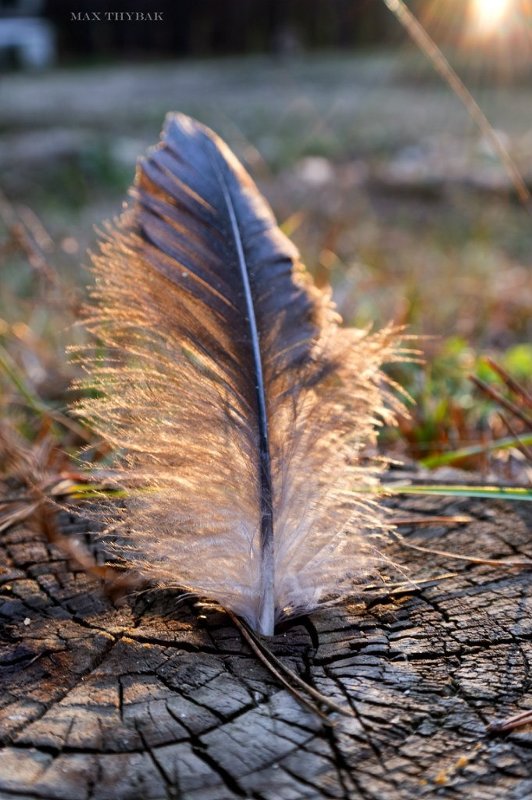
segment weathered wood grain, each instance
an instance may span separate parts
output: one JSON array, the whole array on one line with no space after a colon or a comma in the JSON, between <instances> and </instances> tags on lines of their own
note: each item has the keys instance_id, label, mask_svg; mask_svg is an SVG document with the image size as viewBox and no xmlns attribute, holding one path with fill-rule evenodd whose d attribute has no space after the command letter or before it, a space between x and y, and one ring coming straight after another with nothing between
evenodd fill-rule
<instances>
[{"instance_id":1,"label":"weathered wood grain","mask_svg":"<svg viewBox=\"0 0 532 800\"><path fill-rule=\"evenodd\" d=\"M1 535L0 620L3 641L0 662L0 798L55 798L59 800L200 800L332 798L402 800L425 797L522 800L532 796L532 734L528 728L500 738L486 735L487 722L531 706L532 598L530 571L469 565L394 547L392 557L408 566L412 579L456 570L457 577L421 590L413 588L394 598L362 598L351 605L312 616L320 644L315 650L308 629L297 623L270 641L274 652L321 691L350 706L354 718L338 718L335 728L327 729L280 687L254 658L222 614L182 604L169 592L153 592L117 609L101 595L97 582L72 567L61 553L24 525ZM401 502L401 512L439 515L468 512L475 522L452 529L434 525L410 532L427 546L489 557L532 556L531 515L525 504L504 505L472 500L411 499ZM64 529L73 535L84 528L73 518Z\"/></svg>"}]
</instances>

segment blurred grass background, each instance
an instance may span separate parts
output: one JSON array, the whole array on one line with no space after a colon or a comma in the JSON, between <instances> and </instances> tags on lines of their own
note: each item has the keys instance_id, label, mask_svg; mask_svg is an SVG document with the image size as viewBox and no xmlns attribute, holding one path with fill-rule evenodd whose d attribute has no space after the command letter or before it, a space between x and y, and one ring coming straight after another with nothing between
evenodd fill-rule
<instances>
[{"instance_id":1,"label":"blurred grass background","mask_svg":"<svg viewBox=\"0 0 532 800\"><path fill-rule=\"evenodd\" d=\"M400 457L421 459L508 435L499 407L467 378L471 372L506 392L504 383L483 360L490 355L524 385L532 379L531 212L517 201L503 167L474 126L452 91L433 75L423 56L406 46L373 47L352 51L308 51L298 46L285 53L140 62L127 59L84 59L36 73L7 70L0 82L0 381L3 418L31 439L42 435L44 408L64 411L74 370L64 351L84 335L75 324L90 276L85 269L103 221L118 215L139 154L156 141L167 110L185 111L212 127L227 141L255 178L319 285L331 284L341 313L348 324L380 326L392 319L425 338L420 343L427 363L393 370L416 401L410 420L403 420L398 434L386 430L382 444ZM468 60L463 51L455 54L480 104L509 149L529 184L532 179L532 98L529 61L521 51L515 70L495 70L490 49ZM526 459L516 448L460 461L460 465L498 469L510 480L523 480ZM518 419L517 433L530 433ZM76 444L66 436L62 446Z\"/></svg>"}]
</instances>

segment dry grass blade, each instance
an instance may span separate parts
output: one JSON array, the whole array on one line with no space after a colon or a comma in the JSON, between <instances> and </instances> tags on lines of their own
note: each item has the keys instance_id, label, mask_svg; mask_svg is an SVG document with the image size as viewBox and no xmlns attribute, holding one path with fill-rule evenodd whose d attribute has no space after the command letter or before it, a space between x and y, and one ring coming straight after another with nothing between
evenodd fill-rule
<instances>
[{"instance_id":1,"label":"dry grass blade","mask_svg":"<svg viewBox=\"0 0 532 800\"><path fill-rule=\"evenodd\" d=\"M431 578L423 579L415 579L387 584L384 591L381 586L375 584L371 584L363 588L363 594L372 594L372 599L392 597L435 586L438 586L441 581L450 580L459 576L457 572L441 574Z\"/></svg>"},{"instance_id":2,"label":"dry grass blade","mask_svg":"<svg viewBox=\"0 0 532 800\"><path fill-rule=\"evenodd\" d=\"M532 409L532 397L526 389L519 383L499 364L489 357L486 357L485 361L494 372L501 378L508 388L508 389L521 398L526 406Z\"/></svg>"},{"instance_id":3,"label":"dry grass blade","mask_svg":"<svg viewBox=\"0 0 532 800\"><path fill-rule=\"evenodd\" d=\"M35 512L40 504L40 500L0 514L0 533L4 532L13 526L29 519Z\"/></svg>"},{"instance_id":4,"label":"dry grass blade","mask_svg":"<svg viewBox=\"0 0 532 800\"><path fill-rule=\"evenodd\" d=\"M479 557L467 556L444 550L429 548L408 542L398 533L394 531L393 535L400 544L405 547L416 551L450 558L476 564L500 567L525 568L532 569L532 560L524 560L522 561L516 560L487 559Z\"/></svg>"},{"instance_id":5,"label":"dry grass blade","mask_svg":"<svg viewBox=\"0 0 532 800\"><path fill-rule=\"evenodd\" d=\"M510 421L501 411L499 415L503 423L507 428L508 430L513 436L515 440L515 445L520 452L524 455L526 459L532 462L532 449L530 449L522 439L520 435Z\"/></svg>"},{"instance_id":6,"label":"dry grass blade","mask_svg":"<svg viewBox=\"0 0 532 800\"><path fill-rule=\"evenodd\" d=\"M280 681L297 700L316 714L328 725L333 724L315 704L305 698L292 684L293 682L314 699L331 710L347 716L352 716L351 711L341 706L319 692L308 684L279 660L261 641L246 624L239 619L231 610L224 609L254 653L276 679Z\"/></svg>"},{"instance_id":7,"label":"dry grass blade","mask_svg":"<svg viewBox=\"0 0 532 800\"><path fill-rule=\"evenodd\" d=\"M133 572L123 572L118 568L111 565L99 564L84 544L75 538L65 536L60 530L57 521L58 504L36 488L36 493L41 496L34 509L39 515L38 519L39 525L48 542L56 546L70 560L89 575L95 577L104 584L104 593L114 602L128 594L146 589L146 582Z\"/></svg>"},{"instance_id":8,"label":"dry grass blade","mask_svg":"<svg viewBox=\"0 0 532 800\"><path fill-rule=\"evenodd\" d=\"M20 494L6 497L0 499L0 506L9 505L13 503L17 503L30 502L33 498L28 494Z\"/></svg>"},{"instance_id":9,"label":"dry grass blade","mask_svg":"<svg viewBox=\"0 0 532 800\"><path fill-rule=\"evenodd\" d=\"M450 516L430 516L426 517L418 516L401 516L389 518L389 522L393 525L400 526L428 526L436 524L448 525L463 524L467 524L473 521L472 517L468 515L452 515Z\"/></svg>"},{"instance_id":10,"label":"dry grass blade","mask_svg":"<svg viewBox=\"0 0 532 800\"><path fill-rule=\"evenodd\" d=\"M402 0L383 0L386 6L395 16L416 44L428 58L436 70L452 89L464 105L469 114L501 159L521 201L528 206L530 199L530 192L519 170L510 154L476 101L434 41Z\"/></svg>"},{"instance_id":11,"label":"dry grass blade","mask_svg":"<svg viewBox=\"0 0 532 800\"><path fill-rule=\"evenodd\" d=\"M487 726L487 732L493 734L506 733L528 724L532 724L532 709L530 709L499 721L494 721Z\"/></svg>"},{"instance_id":12,"label":"dry grass blade","mask_svg":"<svg viewBox=\"0 0 532 800\"><path fill-rule=\"evenodd\" d=\"M485 382L473 375L470 375L470 380L487 396L509 411L526 425L529 430L532 430L532 418L525 414L518 405L504 397L502 394Z\"/></svg>"},{"instance_id":13,"label":"dry grass blade","mask_svg":"<svg viewBox=\"0 0 532 800\"><path fill-rule=\"evenodd\" d=\"M269 657L266 656L256 642L249 631L236 615L226 609L227 612L233 622L252 651L279 683L283 686L305 707L320 718L325 724L330 725L332 724L325 714L314 704L306 698L285 679L272 663Z\"/></svg>"},{"instance_id":14,"label":"dry grass blade","mask_svg":"<svg viewBox=\"0 0 532 800\"><path fill-rule=\"evenodd\" d=\"M51 419L76 435L80 439L89 443L93 442L94 437L90 431L62 412L46 404L29 385L15 361L7 350L0 344L0 371L5 374L27 406L42 417Z\"/></svg>"},{"instance_id":15,"label":"dry grass blade","mask_svg":"<svg viewBox=\"0 0 532 800\"><path fill-rule=\"evenodd\" d=\"M49 265L43 252L43 244L49 245L51 240L34 213L28 208L18 209L18 214L0 189L0 218L4 223L13 241L27 257L29 264L34 271L55 287L59 284L56 272Z\"/></svg>"},{"instance_id":16,"label":"dry grass blade","mask_svg":"<svg viewBox=\"0 0 532 800\"><path fill-rule=\"evenodd\" d=\"M525 431L520 431L506 415L499 411L499 417L513 438L512 446L518 449L528 461L532 463L532 451L528 446L529 433L532 429L532 419L524 409L532 408L532 398L525 387L520 384L500 365L489 357L484 360L495 374L499 376L508 390L522 403L523 408L511 399L504 396L495 388L475 376L469 376L471 381L482 393L512 414L513 418L526 426Z\"/></svg>"}]
</instances>

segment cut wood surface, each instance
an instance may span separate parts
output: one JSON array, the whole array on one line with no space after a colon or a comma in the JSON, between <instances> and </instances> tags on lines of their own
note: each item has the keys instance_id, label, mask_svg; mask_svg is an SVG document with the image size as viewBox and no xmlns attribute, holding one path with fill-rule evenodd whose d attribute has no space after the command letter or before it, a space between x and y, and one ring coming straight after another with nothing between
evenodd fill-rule
<instances>
[{"instance_id":1,"label":"cut wood surface","mask_svg":"<svg viewBox=\"0 0 532 800\"><path fill-rule=\"evenodd\" d=\"M389 555L407 568L410 579L426 579L454 571L457 575L418 589L413 585L392 596L381 588L343 606L292 624L269 641L272 651L313 686L353 711L353 718L331 715L336 725L327 728L282 688L256 659L224 614L181 602L169 591L151 591L116 607L103 596L97 581L76 568L32 527L24 523L1 534L0 619L3 640L0 663L0 799L117 800L158 800L166 797L199 800L334 798L393 800L432 797L489 800L532 798L532 727L490 737L487 723L531 707L532 591L530 570L477 565L411 551L394 544ZM453 527L437 523L402 530L407 538L425 546L489 558L532 558L531 504L432 498L395 500L394 516L470 514L474 521ZM64 534L82 537L87 525L63 514Z\"/></svg>"}]
</instances>

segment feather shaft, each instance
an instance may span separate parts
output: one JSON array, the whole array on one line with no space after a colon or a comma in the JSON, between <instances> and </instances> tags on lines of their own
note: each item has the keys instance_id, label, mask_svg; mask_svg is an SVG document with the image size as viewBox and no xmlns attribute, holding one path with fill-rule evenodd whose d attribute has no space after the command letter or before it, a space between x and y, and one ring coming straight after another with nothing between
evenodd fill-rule
<instances>
[{"instance_id":1,"label":"feather shaft","mask_svg":"<svg viewBox=\"0 0 532 800\"><path fill-rule=\"evenodd\" d=\"M269 445L268 423L261 349L255 310L241 234L228 186L214 159L213 164L218 175L231 224L243 288L252 349L258 419L259 443L258 469L260 478L260 524L261 582L259 593L258 630L262 635L273 635L275 619L274 576L274 537L273 526L271 460Z\"/></svg>"}]
</instances>

